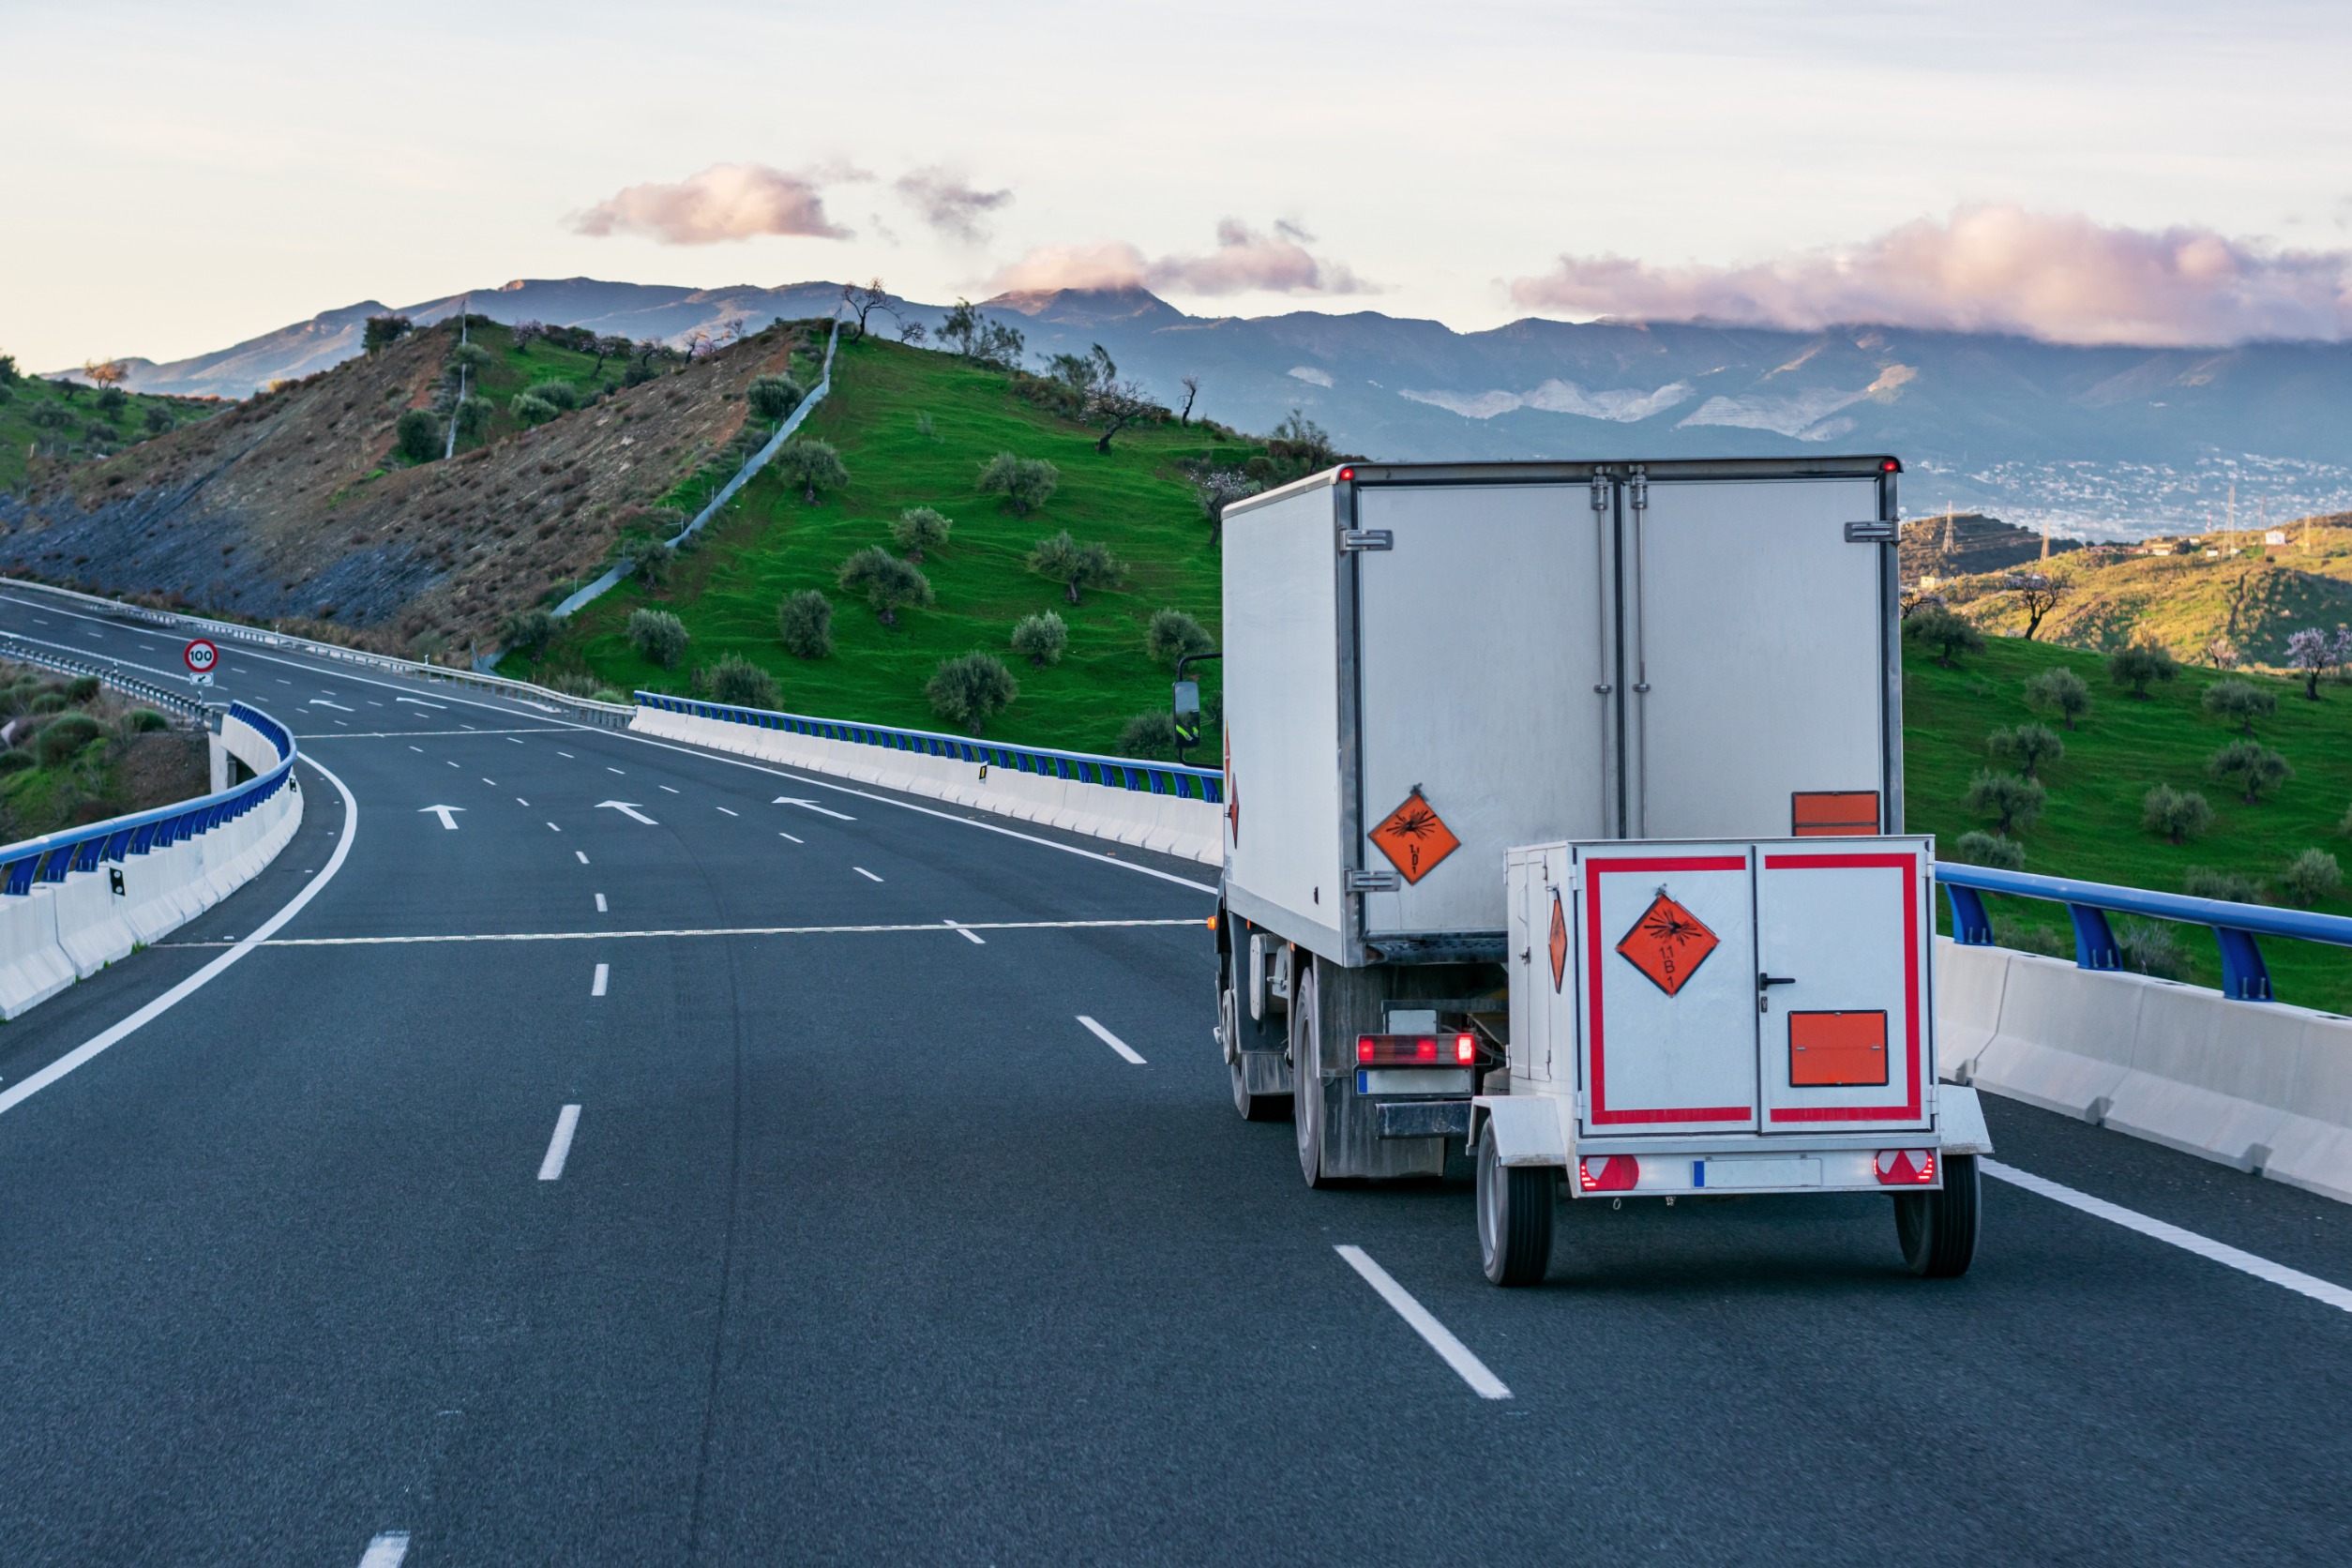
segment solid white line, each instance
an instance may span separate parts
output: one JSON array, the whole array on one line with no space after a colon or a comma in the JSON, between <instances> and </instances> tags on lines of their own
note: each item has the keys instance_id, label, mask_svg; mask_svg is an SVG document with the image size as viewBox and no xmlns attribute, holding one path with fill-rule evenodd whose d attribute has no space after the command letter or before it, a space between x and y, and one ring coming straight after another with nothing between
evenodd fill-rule
<instances>
[{"instance_id":1,"label":"solid white line","mask_svg":"<svg viewBox=\"0 0 2352 1568\"><path fill-rule=\"evenodd\" d=\"M575 852L580 864L586 865L590 864L589 857L582 852L576 851ZM554 826L550 822L550 826Z\"/></svg>"},{"instance_id":2,"label":"solid white line","mask_svg":"<svg viewBox=\"0 0 2352 1568\"><path fill-rule=\"evenodd\" d=\"M360 1560L359 1568L400 1568L409 1547L411 1537L409 1531L385 1531L372 1537Z\"/></svg>"},{"instance_id":3,"label":"solid white line","mask_svg":"<svg viewBox=\"0 0 2352 1568\"><path fill-rule=\"evenodd\" d=\"M1983 1173L2073 1208L2347 1312L2352 1312L2352 1289L2329 1282L1989 1158L1979 1159Z\"/></svg>"},{"instance_id":4,"label":"solid white line","mask_svg":"<svg viewBox=\"0 0 2352 1568\"><path fill-rule=\"evenodd\" d=\"M986 945L985 940L970 928L951 920L944 923L949 928L955 930L972 943Z\"/></svg>"},{"instance_id":5,"label":"solid white line","mask_svg":"<svg viewBox=\"0 0 2352 1568\"><path fill-rule=\"evenodd\" d=\"M882 882L884 879L861 867L852 866L852 869L862 876L878 883Z\"/></svg>"},{"instance_id":6,"label":"solid white line","mask_svg":"<svg viewBox=\"0 0 2352 1568\"><path fill-rule=\"evenodd\" d=\"M0 1093L0 1114L7 1111L93 1059L177 1004L264 942L296 915L333 879L342 866L356 837L357 810L355 798L339 778L306 755L300 759L336 787L345 807L345 831L337 836L336 846L323 873L309 882L260 927L191 975L117 1023Z\"/></svg>"},{"instance_id":7,"label":"solid white line","mask_svg":"<svg viewBox=\"0 0 2352 1568\"><path fill-rule=\"evenodd\" d=\"M596 908L598 912L608 912L606 896L602 893L595 894Z\"/></svg>"},{"instance_id":8,"label":"solid white line","mask_svg":"<svg viewBox=\"0 0 2352 1568\"><path fill-rule=\"evenodd\" d=\"M604 997L607 993L610 964L601 962L596 965L592 984L591 997Z\"/></svg>"},{"instance_id":9,"label":"solid white line","mask_svg":"<svg viewBox=\"0 0 2352 1568\"><path fill-rule=\"evenodd\" d=\"M572 1144L581 1108L577 1104L566 1104L562 1108L548 1149L538 1171L538 1180L546 1182L558 1180L562 1174Z\"/></svg>"},{"instance_id":10,"label":"solid white line","mask_svg":"<svg viewBox=\"0 0 2352 1568\"><path fill-rule=\"evenodd\" d=\"M876 923L823 926L641 929L620 931L568 931L520 933L452 933L282 939L263 943L274 947L314 947L431 944L460 942L511 942L598 940L617 938L687 938L934 932L945 927L940 923ZM1048 930L1200 927L1197 917L969 923L968 928L977 930ZM157 945L176 948L200 948L231 945L226 941L167 941Z\"/></svg>"},{"instance_id":11,"label":"solid white line","mask_svg":"<svg viewBox=\"0 0 2352 1568\"><path fill-rule=\"evenodd\" d=\"M1077 1020L1131 1064L1147 1064L1145 1059L1093 1018L1079 1015Z\"/></svg>"},{"instance_id":12,"label":"solid white line","mask_svg":"<svg viewBox=\"0 0 2352 1568\"><path fill-rule=\"evenodd\" d=\"M804 844L805 841L788 833L779 832L778 836L795 844Z\"/></svg>"},{"instance_id":13,"label":"solid white line","mask_svg":"<svg viewBox=\"0 0 2352 1568\"><path fill-rule=\"evenodd\" d=\"M1334 1249L1375 1290L1483 1399L1497 1400L1513 1398L1511 1391L1467 1348L1361 1247L1340 1244Z\"/></svg>"}]
</instances>

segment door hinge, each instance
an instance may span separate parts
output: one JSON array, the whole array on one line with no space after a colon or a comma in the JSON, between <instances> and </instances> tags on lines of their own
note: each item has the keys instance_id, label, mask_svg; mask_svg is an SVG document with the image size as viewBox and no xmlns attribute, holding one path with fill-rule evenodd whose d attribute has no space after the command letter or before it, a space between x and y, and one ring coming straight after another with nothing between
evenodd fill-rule
<instances>
[{"instance_id":1,"label":"door hinge","mask_svg":"<svg viewBox=\"0 0 2352 1568\"><path fill-rule=\"evenodd\" d=\"M1339 546L1342 552L1389 550L1394 549L1393 532L1389 530L1346 530L1341 533Z\"/></svg>"},{"instance_id":2,"label":"door hinge","mask_svg":"<svg viewBox=\"0 0 2352 1568\"><path fill-rule=\"evenodd\" d=\"M1647 471L1636 465L1630 474L1631 505L1637 511L1647 509Z\"/></svg>"},{"instance_id":3,"label":"door hinge","mask_svg":"<svg viewBox=\"0 0 2352 1568\"><path fill-rule=\"evenodd\" d=\"M1400 891L1402 879L1395 870L1369 870L1349 869L1343 873L1343 887L1347 893Z\"/></svg>"},{"instance_id":4,"label":"door hinge","mask_svg":"<svg viewBox=\"0 0 2352 1568\"><path fill-rule=\"evenodd\" d=\"M1596 472L1591 479L1591 507L1596 514L1607 510L1610 482L1604 473Z\"/></svg>"},{"instance_id":5,"label":"door hinge","mask_svg":"<svg viewBox=\"0 0 2352 1568\"><path fill-rule=\"evenodd\" d=\"M1892 520L1862 520L1844 523L1844 539L1850 543L1895 543L1898 537L1898 525Z\"/></svg>"}]
</instances>

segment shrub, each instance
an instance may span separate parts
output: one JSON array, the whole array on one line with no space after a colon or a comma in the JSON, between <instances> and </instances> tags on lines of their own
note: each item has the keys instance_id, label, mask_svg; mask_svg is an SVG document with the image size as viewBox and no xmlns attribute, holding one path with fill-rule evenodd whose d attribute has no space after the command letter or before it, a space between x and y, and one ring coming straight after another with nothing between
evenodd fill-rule
<instances>
[{"instance_id":1,"label":"shrub","mask_svg":"<svg viewBox=\"0 0 2352 1568\"><path fill-rule=\"evenodd\" d=\"M1916 610L1901 623L1903 638L1934 652L1937 662L1947 667L1955 666L1960 656L1981 652L1985 645L1982 633L1964 617L1940 605L1926 605Z\"/></svg>"},{"instance_id":2,"label":"shrub","mask_svg":"<svg viewBox=\"0 0 2352 1568\"><path fill-rule=\"evenodd\" d=\"M2342 870L2335 856L2315 847L2305 850L2287 865L2280 879L2280 890L2296 904L2305 906L2336 895L2344 887Z\"/></svg>"},{"instance_id":3,"label":"shrub","mask_svg":"<svg viewBox=\"0 0 2352 1568\"><path fill-rule=\"evenodd\" d=\"M1081 588L1116 586L1124 578L1125 566L1099 541L1078 546L1065 530L1051 538L1039 540L1029 557L1030 569L1063 584L1068 604L1079 604Z\"/></svg>"},{"instance_id":4,"label":"shrub","mask_svg":"<svg viewBox=\"0 0 2352 1568\"><path fill-rule=\"evenodd\" d=\"M535 656L554 637L558 624L550 612L543 609L534 609L506 616L500 626L498 634L502 647L510 651Z\"/></svg>"},{"instance_id":5,"label":"shrub","mask_svg":"<svg viewBox=\"0 0 2352 1568\"><path fill-rule=\"evenodd\" d=\"M1018 516L1023 516L1045 504L1058 489L1058 470L1051 462L1041 460L1023 460L1009 452L1002 452L983 465L976 485L981 494L1003 494Z\"/></svg>"},{"instance_id":6,"label":"shrub","mask_svg":"<svg viewBox=\"0 0 2352 1568\"><path fill-rule=\"evenodd\" d=\"M814 505L821 491L838 489L850 483L850 475L836 448L822 441L796 439L780 447L771 464L780 475L803 491L806 503Z\"/></svg>"},{"instance_id":7,"label":"shrub","mask_svg":"<svg viewBox=\"0 0 2352 1568\"><path fill-rule=\"evenodd\" d=\"M2025 699L2029 709L2059 715L2070 731L2075 729L2077 719L2089 710L2091 702L2088 685L2070 669L2058 668L2044 671L2025 682Z\"/></svg>"},{"instance_id":8,"label":"shrub","mask_svg":"<svg viewBox=\"0 0 2352 1568\"><path fill-rule=\"evenodd\" d=\"M681 620L670 611L641 607L630 613L626 630L628 641L643 656L666 669L673 668L684 655L690 641L690 635Z\"/></svg>"},{"instance_id":9,"label":"shrub","mask_svg":"<svg viewBox=\"0 0 2352 1568\"><path fill-rule=\"evenodd\" d=\"M849 557L840 569L837 581L844 590L863 594L882 626L897 626L897 611L911 606L930 606L935 597L927 578L918 568L877 547L868 547Z\"/></svg>"},{"instance_id":10,"label":"shrub","mask_svg":"<svg viewBox=\"0 0 2352 1568\"><path fill-rule=\"evenodd\" d=\"M520 396L535 398L559 410L566 412L576 410L581 406L583 400L578 385L566 381L547 381L531 385Z\"/></svg>"},{"instance_id":11,"label":"shrub","mask_svg":"<svg viewBox=\"0 0 2352 1568\"><path fill-rule=\"evenodd\" d=\"M755 378L746 388L746 402L754 417L772 422L779 422L789 417L806 397L804 390L789 377L771 375Z\"/></svg>"},{"instance_id":12,"label":"shrub","mask_svg":"<svg viewBox=\"0 0 2352 1568\"><path fill-rule=\"evenodd\" d=\"M2183 892L2193 897L2244 903L2267 902L2265 886L2259 879L2237 872L2218 871L2199 867L2190 867L2183 875Z\"/></svg>"},{"instance_id":13,"label":"shrub","mask_svg":"<svg viewBox=\"0 0 2352 1568\"><path fill-rule=\"evenodd\" d=\"M169 730L169 720L160 713L153 709L140 708L126 714L118 722L118 729L126 736L162 731Z\"/></svg>"},{"instance_id":14,"label":"shrub","mask_svg":"<svg viewBox=\"0 0 2352 1568\"><path fill-rule=\"evenodd\" d=\"M398 456L412 463L426 463L441 457L445 447L445 428L441 419L427 409L411 409L400 415L396 426L395 449Z\"/></svg>"},{"instance_id":15,"label":"shrub","mask_svg":"<svg viewBox=\"0 0 2352 1568\"><path fill-rule=\"evenodd\" d=\"M731 654L722 658L709 670L709 686L715 701L732 706L774 710L780 705L779 690L774 677L740 656Z\"/></svg>"},{"instance_id":16,"label":"shrub","mask_svg":"<svg viewBox=\"0 0 2352 1568\"><path fill-rule=\"evenodd\" d=\"M2143 828L2164 837L2169 842L2178 846L2203 835L2210 827L2213 818L2211 808L2201 793L2194 792L2176 792L2169 785L2159 784L2149 789L2143 797Z\"/></svg>"},{"instance_id":17,"label":"shrub","mask_svg":"<svg viewBox=\"0 0 2352 1568\"><path fill-rule=\"evenodd\" d=\"M594 698L601 688L600 684L593 674L583 671L565 671L543 675L537 684L549 689L569 696L583 698Z\"/></svg>"},{"instance_id":18,"label":"shrub","mask_svg":"<svg viewBox=\"0 0 2352 1568\"><path fill-rule=\"evenodd\" d=\"M1964 797L1965 807L1973 813L1996 818L1999 833L2005 836L2031 825L2039 818L2046 800L2046 792L2041 783L2005 773L1981 769L1972 778Z\"/></svg>"},{"instance_id":19,"label":"shrub","mask_svg":"<svg viewBox=\"0 0 2352 1568\"><path fill-rule=\"evenodd\" d=\"M1018 696L1018 685L1009 669L997 657L977 651L954 658L942 660L925 689L934 713L953 723L963 725L973 734L981 733L987 721L1010 705Z\"/></svg>"},{"instance_id":20,"label":"shrub","mask_svg":"<svg viewBox=\"0 0 2352 1568\"><path fill-rule=\"evenodd\" d=\"M660 539L641 538L625 543L619 552L621 560L629 566L629 574L649 589L659 586L674 560L675 551Z\"/></svg>"},{"instance_id":21,"label":"shrub","mask_svg":"<svg viewBox=\"0 0 2352 1568\"><path fill-rule=\"evenodd\" d=\"M2071 932L2062 932L2047 925L2030 924L2008 914L1995 914L1990 918L1995 945L2046 957L2071 958L2075 956L2074 942Z\"/></svg>"},{"instance_id":22,"label":"shrub","mask_svg":"<svg viewBox=\"0 0 2352 1568\"><path fill-rule=\"evenodd\" d=\"M2249 682L2232 677L2217 681L2204 690L2200 704L2206 713L2222 718L2248 737L2253 737L2254 719L2271 716L2276 710L2275 695Z\"/></svg>"},{"instance_id":23,"label":"shrub","mask_svg":"<svg viewBox=\"0 0 2352 1568\"><path fill-rule=\"evenodd\" d=\"M161 403L148 405L144 413L143 421L146 430L152 434L160 434L175 427L176 419L170 406Z\"/></svg>"},{"instance_id":24,"label":"shrub","mask_svg":"<svg viewBox=\"0 0 2352 1568\"><path fill-rule=\"evenodd\" d=\"M451 348L445 365L451 368L463 368L476 374L493 363L494 356L482 345L466 342Z\"/></svg>"},{"instance_id":25,"label":"shrub","mask_svg":"<svg viewBox=\"0 0 2352 1568\"><path fill-rule=\"evenodd\" d=\"M1962 835L1947 857L1958 863L2014 870L2023 869L2026 858L2023 847L2015 841L2000 835L1985 833L1980 830Z\"/></svg>"},{"instance_id":26,"label":"shrub","mask_svg":"<svg viewBox=\"0 0 2352 1568\"><path fill-rule=\"evenodd\" d=\"M2294 770L2281 754L2252 740L2238 740L2213 753L2207 761L2208 776L2217 782L2224 782L2239 790L2246 805L2257 804L2263 792L2274 791L2294 776Z\"/></svg>"},{"instance_id":27,"label":"shrub","mask_svg":"<svg viewBox=\"0 0 2352 1568\"><path fill-rule=\"evenodd\" d=\"M946 544L953 523L951 520L929 506L904 509L891 528L894 541L912 562L921 563L926 550L935 550Z\"/></svg>"},{"instance_id":28,"label":"shrub","mask_svg":"<svg viewBox=\"0 0 2352 1568\"><path fill-rule=\"evenodd\" d=\"M2153 644L2135 644L2111 653L2106 662L2112 684L2128 687L2133 698L2147 701L2150 683L2174 681L2179 668L2168 651Z\"/></svg>"},{"instance_id":29,"label":"shrub","mask_svg":"<svg viewBox=\"0 0 2352 1568\"><path fill-rule=\"evenodd\" d=\"M806 660L830 656L834 648L832 633L833 608L828 598L819 590L804 589L786 596L778 606L779 637L789 652Z\"/></svg>"},{"instance_id":30,"label":"shrub","mask_svg":"<svg viewBox=\"0 0 2352 1568\"><path fill-rule=\"evenodd\" d=\"M35 715L45 715L60 713L71 706L64 691L52 688L40 691L26 703L26 712Z\"/></svg>"},{"instance_id":31,"label":"shrub","mask_svg":"<svg viewBox=\"0 0 2352 1568\"><path fill-rule=\"evenodd\" d=\"M526 393L516 396L508 405L508 411L519 423L526 427L537 427L557 418L563 411L536 396Z\"/></svg>"},{"instance_id":32,"label":"shrub","mask_svg":"<svg viewBox=\"0 0 2352 1568\"><path fill-rule=\"evenodd\" d=\"M1033 666L1042 667L1057 664L1066 650L1069 639L1066 625L1057 613L1049 611L1026 616L1014 626L1010 641L1015 652L1028 658Z\"/></svg>"},{"instance_id":33,"label":"shrub","mask_svg":"<svg viewBox=\"0 0 2352 1568\"><path fill-rule=\"evenodd\" d=\"M87 714L70 713L59 716L42 729L34 743L34 752L41 766L53 768L68 761L101 734L101 725Z\"/></svg>"},{"instance_id":34,"label":"shrub","mask_svg":"<svg viewBox=\"0 0 2352 1568\"><path fill-rule=\"evenodd\" d=\"M2112 929L2127 966L2155 977L2178 981L2187 979L2190 970L2188 956L2169 925L2125 919Z\"/></svg>"},{"instance_id":35,"label":"shrub","mask_svg":"<svg viewBox=\"0 0 2352 1568\"><path fill-rule=\"evenodd\" d=\"M23 749L10 748L0 751L0 775L31 768L37 765L31 754Z\"/></svg>"},{"instance_id":36,"label":"shrub","mask_svg":"<svg viewBox=\"0 0 2352 1568\"><path fill-rule=\"evenodd\" d=\"M1147 629L1145 645L1148 656L1157 662L1171 668L1184 656L1212 652L1214 647L1214 640L1189 614L1171 609L1163 609L1154 612Z\"/></svg>"},{"instance_id":37,"label":"shrub","mask_svg":"<svg viewBox=\"0 0 2352 1568\"><path fill-rule=\"evenodd\" d=\"M71 678L65 686L65 695L71 703L87 703L98 696L102 688L102 682L96 675L82 675Z\"/></svg>"},{"instance_id":38,"label":"shrub","mask_svg":"<svg viewBox=\"0 0 2352 1568\"><path fill-rule=\"evenodd\" d=\"M1134 716L1123 726L1115 748L1116 755L1149 760L1172 760L1176 757L1179 739L1172 716L1168 712L1155 710Z\"/></svg>"},{"instance_id":39,"label":"shrub","mask_svg":"<svg viewBox=\"0 0 2352 1568\"><path fill-rule=\"evenodd\" d=\"M1986 752L1998 760L2017 761L2026 778L2034 778L2040 766L2053 765L2063 760L2066 748L2057 732L2041 724L2028 723L2014 728L1993 731L1986 741Z\"/></svg>"}]
</instances>

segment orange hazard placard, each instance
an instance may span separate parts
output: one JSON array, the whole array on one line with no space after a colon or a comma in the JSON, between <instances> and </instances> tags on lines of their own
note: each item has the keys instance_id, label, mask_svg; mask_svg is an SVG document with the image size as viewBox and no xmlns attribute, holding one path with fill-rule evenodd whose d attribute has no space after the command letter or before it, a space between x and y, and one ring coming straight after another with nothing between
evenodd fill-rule
<instances>
[{"instance_id":1,"label":"orange hazard placard","mask_svg":"<svg viewBox=\"0 0 2352 1568\"><path fill-rule=\"evenodd\" d=\"M1618 952L1671 998L1721 942L1712 931L1661 888L1651 905L1617 946Z\"/></svg>"},{"instance_id":2,"label":"orange hazard placard","mask_svg":"<svg viewBox=\"0 0 2352 1568\"><path fill-rule=\"evenodd\" d=\"M1372 841L1394 865L1408 883L1415 883L1460 846L1458 838L1448 829L1416 787L1402 804L1368 834Z\"/></svg>"},{"instance_id":3,"label":"orange hazard placard","mask_svg":"<svg viewBox=\"0 0 2352 1568\"><path fill-rule=\"evenodd\" d=\"M1554 905L1551 915L1548 941L1548 953L1557 994L1564 984L1564 971L1569 950L1569 938L1560 892L1555 888Z\"/></svg>"}]
</instances>

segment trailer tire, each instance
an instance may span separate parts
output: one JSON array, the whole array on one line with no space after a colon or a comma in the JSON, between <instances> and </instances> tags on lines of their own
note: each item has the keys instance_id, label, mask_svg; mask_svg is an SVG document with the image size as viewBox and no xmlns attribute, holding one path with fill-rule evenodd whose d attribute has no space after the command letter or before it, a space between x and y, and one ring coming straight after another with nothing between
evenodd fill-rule
<instances>
[{"instance_id":1,"label":"trailer tire","mask_svg":"<svg viewBox=\"0 0 2352 1568\"><path fill-rule=\"evenodd\" d=\"M1980 1181L1976 1157L1972 1155L1946 1155L1942 1190L1897 1194L1893 1199L1898 1241L1907 1265L1914 1274L1931 1278L1952 1278L1966 1274L1972 1261L1979 1233Z\"/></svg>"},{"instance_id":2,"label":"trailer tire","mask_svg":"<svg viewBox=\"0 0 2352 1568\"><path fill-rule=\"evenodd\" d=\"M1292 1113L1291 1096L1284 1093L1251 1093L1247 1088L1248 1073L1241 1052L1232 1043L1239 1037L1239 998L1229 987L1220 992L1220 1011L1233 1101L1237 1112L1247 1122L1277 1122Z\"/></svg>"},{"instance_id":3,"label":"trailer tire","mask_svg":"<svg viewBox=\"0 0 2352 1568\"><path fill-rule=\"evenodd\" d=\"M1491 1122L1482 1134L1476 1155L1476 1212L1483 1269L1489 1281L1497 1286L1518 1287L1542 1283L1547 1272L1553 1242L1559 1170L1553 1167L1506 1167L1500 1163Z\"/></svg>"},{"instance_id":4,"label":"trailer tire","mask_svg":"<svg viewBox=\"0 0 2352 1568\"><path fill-rule=\"evenodd\" d=\"M1311 1189L1333 1185L1334 1179L1324 1172L1322 1160L1325 1116L1319 1047L1319 986L1312 959L1294 972L1289 1022L1293 1084L1293 1116L1296 1126L1296 1142L1303 1178Z\"/></svg>"}]
</instances>

